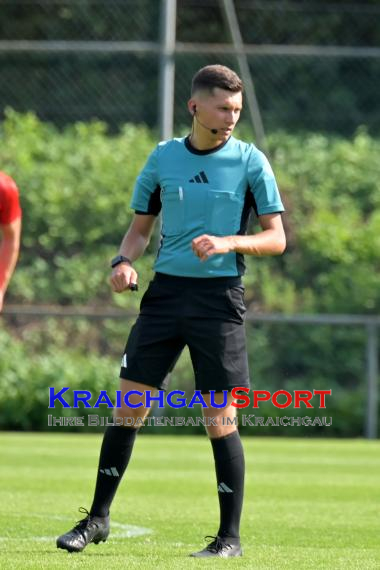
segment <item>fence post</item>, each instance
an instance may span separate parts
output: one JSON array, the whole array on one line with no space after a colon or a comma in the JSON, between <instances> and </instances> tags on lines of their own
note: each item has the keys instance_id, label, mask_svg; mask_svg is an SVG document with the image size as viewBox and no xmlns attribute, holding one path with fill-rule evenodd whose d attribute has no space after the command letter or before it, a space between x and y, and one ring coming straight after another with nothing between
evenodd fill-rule
<instances>
[{"instance_id":1,"label":"fence post","mask_svg":"<svg viewBox=\"0 0 380 570\"><path fill-rule=\"evenodd\" d=\"M160 66L160 82L159 105L159 122L160 140L166 140L172 138L173 134L174 93L175 71L175 53L176 31L176 0L161 0L161 43Z\"/></svg>"},{"instance_id":2,"label":"fence post","mask_svg":"<svg viewBox=\"0 0 380 570\"><path fill-rule=\"evenodd\" d=\"M266 143L265 133L255 89L248 64L247 55L244 51L244 45L233 0L221 0L221 4L223 15L227 25L234 47L240 71L245 87L246 96L253 129L257 139L257 146L268 155L268 151Z\"/></svg>"},{"instance_id":3,"label":"fence post","mask_svg":"<svg viewBox=\"0 0 380 570\"><path fill-rule=\"evenodd\" d=\"M377 437L378 400L378 345L377 324L371 323L366 326L367 335L366 352L366 366L367 388L367 399L365 425L365 436L369 439L376 439Z\"/></svg>"}]
</instances>

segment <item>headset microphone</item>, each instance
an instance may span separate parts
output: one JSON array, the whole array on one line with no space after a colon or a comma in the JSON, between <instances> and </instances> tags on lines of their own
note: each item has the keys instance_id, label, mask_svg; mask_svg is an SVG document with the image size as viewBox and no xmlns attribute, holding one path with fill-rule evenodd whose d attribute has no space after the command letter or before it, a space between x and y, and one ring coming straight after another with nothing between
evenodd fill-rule
<instances>
[{"instance_id":1,"label":"headset microphone","mask_svg":"<svg viewBox=\"0 0 380 570\"><path fill-rule=\"evenodd\" d=\"M196 117L196 106L194 106L193 109L193 114L194 118L198 121L198 123L206 129L210 131L211 133L215 135L217 134L219 129L211 128L208 127L199 121L198 117Z\"/></svg>"}]
</instances>

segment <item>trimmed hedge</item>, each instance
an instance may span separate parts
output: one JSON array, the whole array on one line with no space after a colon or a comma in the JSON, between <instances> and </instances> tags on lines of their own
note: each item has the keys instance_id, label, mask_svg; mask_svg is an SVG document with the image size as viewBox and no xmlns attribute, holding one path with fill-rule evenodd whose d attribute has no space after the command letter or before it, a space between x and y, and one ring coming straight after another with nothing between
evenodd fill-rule
<instances>
[{"instance_id":1,"label":"trimmed hedge","mask_svg":"<svg viewBox=\"0 0 380 570\"><path fill-rule=\"evenodd\" d=\"M105 126L99 122L74 124L60 131L31 114L22 115L8 109L7 118L0 128L0 168L15 177L20 188L24 216L21 258L7 296L6 303L49 303L106 306L114 304L136 312L144 288L151 276L155 252L154 239L145 255L136 265L140 275L141 292L133 295L112 295L108 286L109 263L132 217L129 206L134 180L155 142L154 135L145 126L126 125L118 135L109 135ZM271 159L287 209L284 219L289 246L284 256L271 258L247 258L246 301L250 310L267 312L342 313L378 314L380 309L380 195L378 191L380 142L360 129L351 140L314 134L298 135L274 132L269 139ZM120 357L130 324L108 321L99 326L85 321L28 321L10 317L1 338L0 386L2 402L1 427L12 429L45 429L47 386L61 382L73 388L99 389L114 386ZM335 416L334 426L325 432L336 435L361 435L364 410L364 333L359 329L278 325L248 327L248 343L252 379L255 389L303 389L332 387L335 400L326 414ZM192 390L192 373L189 359L185 356L178 364L173 375L173 385ZM272 415L275 410L265 408L265 413ZM286 429L276 428L276 434Z\"/></svg>"}]
</instances>

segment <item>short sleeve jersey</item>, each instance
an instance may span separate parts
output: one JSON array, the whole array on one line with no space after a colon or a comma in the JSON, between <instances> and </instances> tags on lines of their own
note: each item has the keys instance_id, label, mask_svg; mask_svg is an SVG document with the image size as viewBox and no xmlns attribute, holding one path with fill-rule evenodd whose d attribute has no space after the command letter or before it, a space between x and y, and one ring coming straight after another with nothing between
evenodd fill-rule
<instances>
[{"instance_id":1,"label":"short sleeve jersey","mask_svg":"<svg viewBox=\"0 0 380 570\"><path fill-rule=\"evenodd\" d=\"M19 201L19 194L18 189L13 179L4 173L0 171L0 224L7 225L21 217L21 209Z\"/></svg>"},{"instance_id":2,"label":"short sleeve jersey","mask_svg":"<svg viewBox=\"0 0 380 570\"><path fill-rule=\"evenodd\" d=\"M162 232L161 243L154 267L157 272L186 277L208 277L237 276L244 273L244 255L235 252L214 255L202 263L192 250L191 243L194 238L204 234L217 236L242 235L246 233L250 215L253 210L259 215L282 212L284 209L273 172L265 155L254 146L231 137L226 142L212 150L199 151L192 147L188 138L174 139L159 144L151 154L136 181L131 206L137 214L159 214L162 208Z\"/></svg>"}]
</instances>

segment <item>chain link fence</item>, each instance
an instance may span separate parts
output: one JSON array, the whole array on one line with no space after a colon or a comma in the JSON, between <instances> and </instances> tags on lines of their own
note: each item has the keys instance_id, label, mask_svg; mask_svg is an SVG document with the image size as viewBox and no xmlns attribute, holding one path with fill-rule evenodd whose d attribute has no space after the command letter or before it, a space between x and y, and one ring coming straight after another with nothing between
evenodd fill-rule
<instances>
[{"instance_id":1,"label":"chain link fence","mask_svg":"<svg viewBox=\"0 0 380 570\"><path fill-rule=\"evenodd\" d=\"M157 0L4 0L0 4L0 112L9 106L19 111L34 110L42 120L52 121L60 126L75 121L96 118L107 122L112 130L127 122L143 123L156 128L159 122L160 16L162 3ZM266 2L251 0L236 0L234 4L266 132L279 129L328 131L348 135L364 124L373 133L380 132L380 108L377 103L380 72L380 6L378 2L348 4L340 2ZM220 63L238 68L219 0L177 0L176 51L175 129L178 133L189 121L185 103L188 97L191 77L198 68L209 63Z\"/></svg>"}]
</instances>

